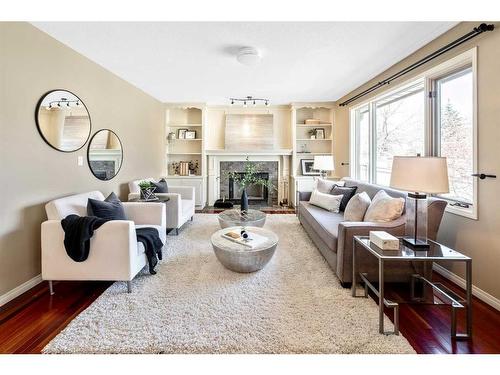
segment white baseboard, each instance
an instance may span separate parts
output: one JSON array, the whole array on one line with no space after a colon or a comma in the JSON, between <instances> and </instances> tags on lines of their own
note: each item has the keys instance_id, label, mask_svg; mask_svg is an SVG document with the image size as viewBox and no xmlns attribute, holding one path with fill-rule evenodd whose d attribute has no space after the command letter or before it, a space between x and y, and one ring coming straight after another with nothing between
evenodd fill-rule
<instances>
[{"instance_id":1,"label":"white baseboard","mask_svg":"<svg viewBox=\"0 0 500 375\"><path fill-rule=\"evenodd\" d=\"M42 282L42 278L40 274L20 285L6 293L0 296L0 306L4 305L5 304L27 291Z\"/></svg>"},{"instance_id":2,"label":"white baseboard","mask_svg":"<svg viewBox=\"0 0 500 375\"><path fill-rule=\"evenodd\" d=\"M482 301L496 309L500 311L500 300L479 288L473 285L472 290L473 295ZM465 280L447 269L435 263L433 265L434 272L435 271L441 275L464 289L465 289L466 285Z\"/></svg>"}]
</instances>

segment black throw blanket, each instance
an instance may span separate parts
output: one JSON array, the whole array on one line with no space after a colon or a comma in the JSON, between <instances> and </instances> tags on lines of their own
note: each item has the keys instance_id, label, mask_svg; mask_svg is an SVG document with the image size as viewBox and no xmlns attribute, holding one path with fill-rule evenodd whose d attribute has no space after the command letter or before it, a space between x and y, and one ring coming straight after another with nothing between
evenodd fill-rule
<instances>
[{"instance_id":1,"label":"black throw blanket","mask_svg":"<svg viewBox=\"0 0 500 375\"><path fill-rule=\"evenodd\" d=\"M90 247L90 240L93 235L93 232L109 220L99 218L94 216L86 216L82 217L73 214L60 221L65 234L64 243L67 254L72 259L77 262L83 262L88 258ZM159 236L158 231L154 228L136 228L137 241L143 243L148 261L150 274L156 274L154 268L158 262L158 257L161 261L161 251L163 244Z\"/></svg>"}]
</instances>

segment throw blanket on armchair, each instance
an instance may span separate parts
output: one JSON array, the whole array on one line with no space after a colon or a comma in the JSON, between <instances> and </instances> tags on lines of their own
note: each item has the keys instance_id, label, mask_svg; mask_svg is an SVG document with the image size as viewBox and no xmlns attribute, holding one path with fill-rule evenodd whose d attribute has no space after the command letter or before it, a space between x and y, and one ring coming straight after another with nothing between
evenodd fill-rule
<instances>
[{"instance_id":1,"label":"throw blanket on armchair","mask_svg":"<svg viewBox=\"0 0 500 375\"><path fill-rule=\"evenodd\" d=\"M86 216L82 217L77 215L71 214L60 222L65 233L64 245L67 253L70 258L77 262L83 262L88 258L90 247L90 240L95 230L109 220L99 218L94 216ZM148 261L150 274L156 274L154 267L158 264L158 259L162 259L161 251L163 244L156 229L154 228L136 228L137 241L143 243Z\"/></svg>"}]
</instances>

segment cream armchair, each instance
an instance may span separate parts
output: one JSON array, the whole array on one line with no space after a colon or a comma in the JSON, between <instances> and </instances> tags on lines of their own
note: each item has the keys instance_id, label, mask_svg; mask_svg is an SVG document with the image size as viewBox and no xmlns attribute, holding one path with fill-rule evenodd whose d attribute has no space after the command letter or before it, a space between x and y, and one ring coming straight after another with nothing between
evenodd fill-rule
<instances>
[{"instance_id":1,"label":"cream armchair","mask_svg":"<svg viewBox=\"0 0 500 375\"><path fill-rule=\"evenodd\" d=\"M53 200L46 205L48 220L42 223L41 230L41 242L42 280L48 280L51 294L53 294L52 280L96 280L127 281L128 292L131 292L131 281L142 268L147 264L147 260L143 244L137 242L135 228L146 227L152 227L156 228L163 243L166 241L166 231L165 208L163 204L123 202L123 204L127 220L114 220L105 223L95 231L90 241L90 251L87 260L80 262L75 262L67 255L64 245L64 232L61 225L61 220L72 213L81 216L87 215L87 206L88 198L104 200L103 194L98 191L94 191Z\"/></svg>"},{"instance_id":2,"label":"cream armchair","mask_svg":"<svg viewBox=\"0 0 500 375\"><path fill-rule=\"evenodd\" d=\"M168 193L154 193L159 197L165 196L171 198L166 204L166 223L167 229L173 229L177 235L181 226L189 220L192 221L195 213L195 188L190 186L172 186L168 185ZM145 179L136 180L129 183L129 188L130 192L128 197L129 201L140 198L140 190L139 183L142 181L156 181L152 178L143 178Z\"/></svg>"}]
</instances>

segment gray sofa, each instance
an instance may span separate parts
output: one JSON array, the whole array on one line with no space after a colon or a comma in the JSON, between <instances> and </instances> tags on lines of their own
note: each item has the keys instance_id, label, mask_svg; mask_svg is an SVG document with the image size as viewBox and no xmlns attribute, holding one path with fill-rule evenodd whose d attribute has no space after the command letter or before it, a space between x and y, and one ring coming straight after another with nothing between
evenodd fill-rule
<instances>
[{"instance_id":1,"label":"gray sofa","mask_svg":"<svg viewBox=\"0 0 500 375\"><path fill-rule=\"evenodd\" d=\"M371 230L382 230L397 236L405 235L405 212L399 219L386 223L364 222L345 222L343 216L343 212L333 213L308 203L311 192L299 192L298 217L303 227L340 280L343 286L349 286L352 281L352 259L353 237L357 235L368 235ZM404 262L406 263L392 263L386 267L385 279L389 282L396 282L409 281L411 274L422 271L421 264ZM428 236L431 239L435 240L447 202L434 198L428 198ZM356 193L365 192L372 198L380 190L385 190L390 196L406 198L407 194L404 192L344 177L345 186L358 186ZM369 279L376 280L378 275L378 264L374 257L367 253L363 256L361 252L358 258L360 269L368 273Z\"/></svg>"}]
</instances>

